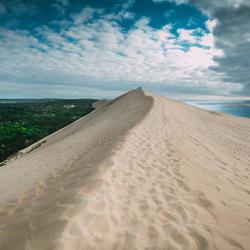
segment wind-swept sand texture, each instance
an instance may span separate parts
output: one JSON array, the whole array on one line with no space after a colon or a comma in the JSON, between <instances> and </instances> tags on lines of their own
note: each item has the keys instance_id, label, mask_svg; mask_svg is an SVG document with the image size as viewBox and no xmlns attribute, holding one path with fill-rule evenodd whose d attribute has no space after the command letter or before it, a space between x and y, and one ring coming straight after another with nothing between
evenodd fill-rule
<instances>
[{"instance_id":1,"label":"wind-swept sand texture","mask_svg":"<svg viewBox=\"0 0 250 250\"><path fill-rule=\"evenodd\" d=\"M250 120L213 113L144 92L140 90L135 90L103 106L88 116L47 138L47 142L31 152L21 155L17 160L13 160L0 170L0 250L38 250L123 249L203 249L228 250L233 249L250 250Z\"/></svg>"}]
</instances>

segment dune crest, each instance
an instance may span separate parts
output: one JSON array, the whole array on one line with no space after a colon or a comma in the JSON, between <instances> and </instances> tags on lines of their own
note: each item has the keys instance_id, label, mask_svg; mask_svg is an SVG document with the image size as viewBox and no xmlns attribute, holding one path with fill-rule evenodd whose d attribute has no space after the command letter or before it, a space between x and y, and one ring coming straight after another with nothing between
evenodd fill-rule
<instances>
[{"instance_id":1,"label":"dune crest","mask_svg":"<svg viewBox=\"0 0 250 250\"><path fill-rule=\"evenodd\" d=\"M0 189L3 194L0 199L0 249L23 249L27 250L46 249L66 250L95 249L223 249L250 249L250 125L247 119L215 114L139 90L130 92L104 105L88 116L54 134L47 138L47 142L35 150L12 161L0 170Z\"/></svg>"}]
</instances>

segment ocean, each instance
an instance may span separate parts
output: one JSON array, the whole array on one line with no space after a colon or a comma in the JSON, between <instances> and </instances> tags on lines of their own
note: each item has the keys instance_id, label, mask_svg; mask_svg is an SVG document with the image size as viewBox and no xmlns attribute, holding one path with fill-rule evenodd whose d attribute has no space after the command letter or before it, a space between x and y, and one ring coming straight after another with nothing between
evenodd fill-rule
<instances>
[{"instance_id":1,"label":"ocean","mask_svg":"<svg viewBox=\"0 0 250 250\"><path fill-rule=\"evenodd\" d=\"M221 112L223 113L232 115L237 116L250 118L250 100L238 101L205 101L190 100L186 101L182 101L184 102L191 105L204 109L217 112Z\"/></svg>"}]
</instances>

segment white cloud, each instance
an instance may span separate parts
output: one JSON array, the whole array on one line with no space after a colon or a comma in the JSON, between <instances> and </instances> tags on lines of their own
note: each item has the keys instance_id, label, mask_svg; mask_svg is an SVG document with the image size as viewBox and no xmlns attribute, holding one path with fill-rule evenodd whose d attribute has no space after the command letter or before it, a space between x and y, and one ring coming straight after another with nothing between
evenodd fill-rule
<instances>
[{"instance_id":1,"label":"white cloud","mask_svg":"<svg viewBox=\"0 0 250 250\"><path fill-rule=\"evenodd\" d=\"M250 6L250 1L248 0L208 0L210 1L202 0L152 0L153 2L158 3L165 2L169 2L177 4L181 4L194 3L199 5L197 6L203 6L204 8L205 13L206 11L206 9L212 7L210 8L216 9L220 8L229 7L238 8L243 5Z\"/></svg>"},{"instance_id":2,"label":"white cloud","mask_svg":"<svg viewBox=\"0 0 250 250\"><path fill-rule=\"evenodd\" d=\"M215 66L214 56L221 56L221 52L216 50L209 39L210 33L205 34L200 43L209 47L200 47L192 46L185 51L179 43L179 38L171 32L171 25L167 25L157 30L149 26L149 19L143 18L136 22L132 29L126 33L121 28L116 21L110 19L109 15L101 14L99 19L92 19L94 10L89 8L84 10L78 15L74 16L68 29L62 28L58 33L44 26L39 28L35 36L26 31L15 30L17 31L2 30L1 35L5 38L0 40L0 75L8 82L32 83L43 84L50 86L74 84L84 87L87 82L95 85L108 83L119 84L125 83L156 84L178 86L204 87L228 92L241 88L236 84L223 82L224 75L210 70L210 66ZM182 38L191 43L197 40L195 36L182 30ZM43 37L42 41L38 39L38 35Z\"/></svg>"},{"instance_id":3,"label":"white cloud","mask_svg":"<svg viewBox=\"0 0 250 250\"><path fill-rule=\"evenodd\" d=\"M123 5L122 3L122 8L124 9L128 9L134 5L135 4L135 0L126 0L128 1L124 1Z\"/></svg>"},{"instance_id":4,"label":"white cloud","mask_svg":"<svg viewBox=\"0 0 250 250\"><path fill-rule=\"evenodd\" d=\"M189 2L189 0L153 0L153 2L158 3L165 2L169 2L179 4L185 4Z\"/></svg>"},{"instance_id":5,"label":"white cloud","mask_svg":"<svg viewBox=\"0 0 250 250\"><path fill-rule=\"evenodd\" d=\"M218 20L215 19L211 20L210 19L206 21L206 25L207 29L211 32L213 32L215 28L218 24Z\"/></svg>"},{"instance_id":6,"label":"white cloud","mask_svg":"<svg viewBox=\"0 0 250 250\"><path fill-rule=\"evenodd\" d=\"M188 42L194 44L195 42L196 44L198 39L197 36L193 33L197 30L180 29L178 29L178 32L180 41L184 42Z\"/></svg>"},{"instance_id":7,"label":"white cloud","mask_svg":"<svg viewBox=\"0 0 250 250\"><path fill-rule=\"evenodd\" d=\"M207 26L208 33L204 33L200 40L200 44L203 46L214 48L215 46L215 41L214 30L217 25L218 25L218 21L214 19L215 20L210 20L206 21L206 28Z\"/></svg>"},{"instance_id":8,"label":"white cloud","mask_svg":"<svg viewBox=\"0 0 250 250\"><path fill-rule=\"evenodd\" d=\"M205 34L201 39L200 43L202 46L213 47L215 46L215 39L213 35L214 34Z\"/></svg>"},{"instance_id":9,"label":"white cloud","mask_svg":"<svg viewBox=\"0 0 250 250\"><path fill-rule=\"evenodd\" d=\"M206 33L203 31L195 29L189 30L191 29L178 29L178 31L177 31L179 36L178 40L181 42L188 43L186 44L200 45L206 47L211 47L211 48L215 46L215 40L214 36L212 32ZM196 34L198 33L199 35Z\"/></svg>"},{"instance_id":10,"label":"white cloud","mask_svg":"<svg viewBox=\"0 0 250 250\"><path fill-rule=\"evenodd\" d=\"M73 21L74 19L74 24L77 25L81 24L86 22L92 18L93 18L94 13L99 12L101 12L101 10L94 10L93 8L88 7L84 8L79 14L74 14L72 17Z\"/></svg>"},{"instance_id":11,"label":"white cloud","mask_svg":"<svg viewBox=\"0 0 250 250\"><path fill-rule=\"evenodd\" d=\"M215 43L214 30L217 25L218 25L218 21L216 20L210 20L206 21L207 32L203 31L205 30L197 29L178 29L177 32L179 36L179 40L180 42L184 42L189 44L193 44L200 45L204 47L209 47L215 49Z\"/></svg>"},{"instance_id":12,"label":"white cloud","mask_svg":"<svg viewBox=\"0 0 250 250\"><path fill-rule=\"evenodd\" d=\"M55 0L55 3L53 4L55 8L60 12L58 13L64 14L65 12L65 7L68 5L69 1L67 0Z\"/></svg>"}]
</instances>

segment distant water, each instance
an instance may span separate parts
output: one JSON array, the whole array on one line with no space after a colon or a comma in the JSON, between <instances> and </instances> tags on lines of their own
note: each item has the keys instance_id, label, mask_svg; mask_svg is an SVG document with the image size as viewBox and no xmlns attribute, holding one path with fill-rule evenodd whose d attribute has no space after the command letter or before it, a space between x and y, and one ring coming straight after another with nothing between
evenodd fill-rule
<instances>
[{"instance_id":1,"label":"distant water","mask_svg":"<svg viewBox=\"0 0 250 250\"><path fill-rule=\"evenodd\" d=\"M228 114L237 116L250 118L250 100L244 101L201 101L187 100L189 101L184 101L185 103L204 109L212 111L225 113Z\"/></svg>"}]
</instances>

